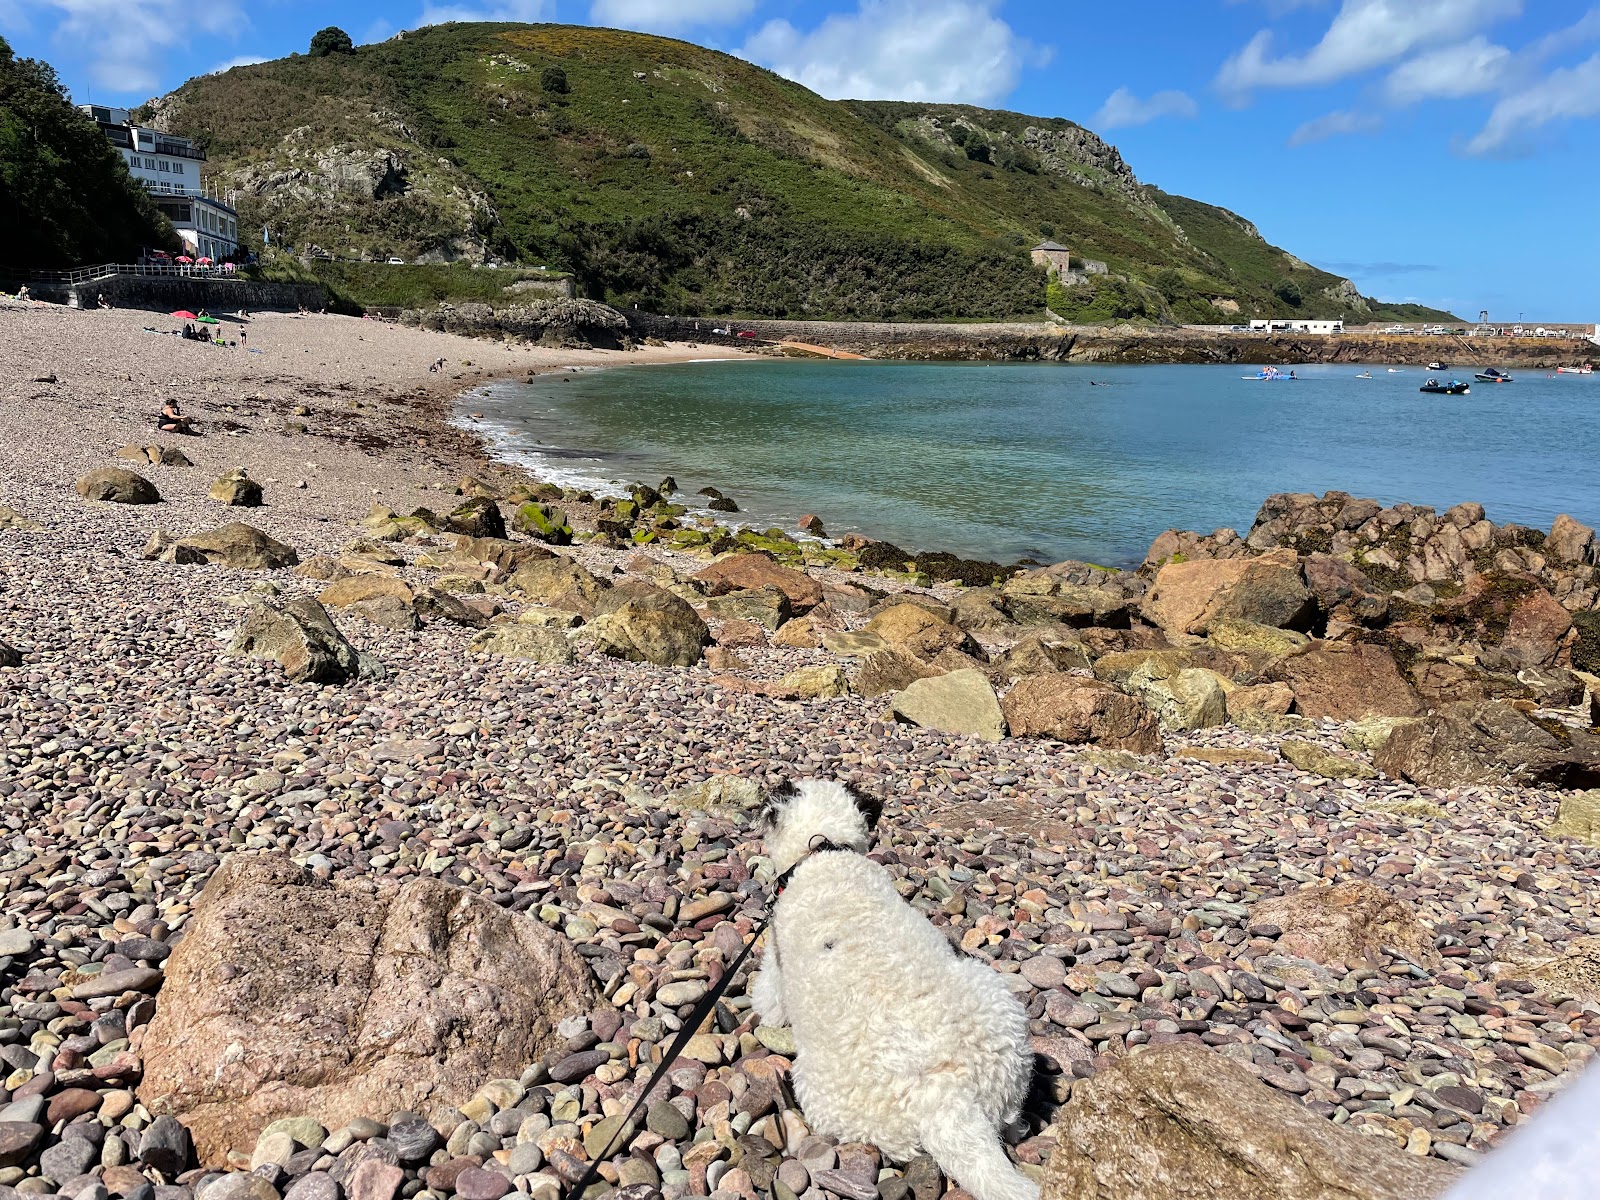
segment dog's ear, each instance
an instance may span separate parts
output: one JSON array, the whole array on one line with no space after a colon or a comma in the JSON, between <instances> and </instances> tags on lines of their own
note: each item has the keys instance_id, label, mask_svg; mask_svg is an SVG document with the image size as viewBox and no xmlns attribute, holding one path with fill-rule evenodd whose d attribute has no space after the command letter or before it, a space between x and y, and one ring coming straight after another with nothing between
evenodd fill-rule
<instances>
[{"instance_id":1,"label":"dog's ear","mask_svg":"<svg viewBox=\"0 0 1600 1200\"><path fill-rule=\"evenodd\" d=\"M883 812L883 800L866 794L848 783L843 787L865 820L869 832L874 830Z\"/></svg>"},{"instance_id":2,"label":"dog's ear","mask_svg":"<svg viewBox=\"0 0 1600 1200\"><path fill-rule=\"evenodd\" d=\"M757 827L767 833L775 829L778 812L799 794L795 783L791 780L785 782L768 792L762 809L757 820Z\"/></svg>"}]
</instances>

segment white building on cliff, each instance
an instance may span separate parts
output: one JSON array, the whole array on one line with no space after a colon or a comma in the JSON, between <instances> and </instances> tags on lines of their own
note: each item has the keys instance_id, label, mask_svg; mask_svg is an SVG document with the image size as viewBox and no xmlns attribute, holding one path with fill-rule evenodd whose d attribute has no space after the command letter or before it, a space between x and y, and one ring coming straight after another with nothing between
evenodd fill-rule
<instances>
[{"instance_id":1,"label":"white building on cliff","mask_svg":"<svg viewBox=\"0 0 1600 1200\"><path fill-rule=\"evenodd\" d=\"M134 124L128 110L97 105L79 105L79 109L94 120L127 161L130 173L147 188L186 246L189 257L222 261L238 251L238 214L230 204L204 190L201 168L207 157L191 140Z\"/></svg>"}]
</instances>

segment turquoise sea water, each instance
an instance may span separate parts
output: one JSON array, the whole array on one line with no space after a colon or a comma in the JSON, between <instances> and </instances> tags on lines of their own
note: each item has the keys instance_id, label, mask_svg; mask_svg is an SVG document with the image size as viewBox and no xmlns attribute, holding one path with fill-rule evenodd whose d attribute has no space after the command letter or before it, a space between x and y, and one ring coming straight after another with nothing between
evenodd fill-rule
<instances>
[{"instance_id":1,"label":"turquoise sea water","mask_svg":"<svg viewBox=\"0 0 1600 1200\"><path fill-rule=\"evenodd\" d=\"M802 512L820 514L832 536L856 529L914 549L941 549L996 560L1080 558L1108 565L1135 563L1163 528L1248 528L1261 501L1272 492L1342 489L1356 495L1446 507L1468 499L1484 503L1491 519L1547 526L1559 511L1593 524L1600 519L1600 377L1519 372L1513 385L1476 384L1465 398L1420 394L1423 370L1374 367L1369 381L1350 365L1300 367L1298 382L1264 383L1241 379L1256 368L1197 366L1095 366L755 361L658 366L546 374L527 384L496 384L465 401L503 453L562 481L598 489L672 474L686 494L711 484L736 499L750 524L791 527Z\"/></svg>"}]
</instances>

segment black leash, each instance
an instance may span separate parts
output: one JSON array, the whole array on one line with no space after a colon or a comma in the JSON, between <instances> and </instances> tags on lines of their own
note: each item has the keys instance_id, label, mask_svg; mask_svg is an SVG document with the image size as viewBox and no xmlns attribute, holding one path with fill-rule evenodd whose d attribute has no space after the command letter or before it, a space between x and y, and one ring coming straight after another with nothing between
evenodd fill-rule
<instances>
[{"instance_id":1,"label":"black leash","mask_svg":"<svg viewBox=\"0 0 1600 1200\"><path fill-rule=\"evenodd\" d=\"M600 1168L613 1154L620 1139L663 1077L681 1055L688 1042L711 1014L773 919L777 900L797 868L812 853L843 848L825 841L804 856L775 881L773 910L755 929L750 939L719 980L696 1004L669 1046L665 1054L601 1153L595 1156L581 1180L564 1194L563 1200L579 1200L599 1176Z\"/></svg>"}]
</instances>

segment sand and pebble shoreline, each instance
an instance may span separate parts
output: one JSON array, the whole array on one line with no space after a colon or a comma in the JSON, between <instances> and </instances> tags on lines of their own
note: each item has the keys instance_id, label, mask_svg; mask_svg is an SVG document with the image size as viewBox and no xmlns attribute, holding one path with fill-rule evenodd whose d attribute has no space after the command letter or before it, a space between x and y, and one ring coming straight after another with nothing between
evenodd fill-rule
<instances>
[{"instance_id":1,"label":"sand and pebble shoreline","mask_svg":"<svg viewBox=\"0 0 1600 1200\"><path fill-rule=\"evenodd\" d=\"M658 667L588 654L563 667L470 653L471 631L440 621L402 632L336 612L341 630L387 672L338 687L286 683L276 663L222 657L241 593L263 581L313 596L323 584L286 571L244 572L144 561L139 553L157 528L182 536L240 516L301 553L338 556L372 504L447 511L463 473L511 483L450 420L453 395L480 382L553 367L706 358L706 350L559 352L498 345L347 318L262 314L249 325L253 356L143 333L151 314L0 309L0 440L7 448L0 501L44 529L0 529L0 639L18 648L22 665L0 668L6 923L1 931L0 1200L16 1193L138 1200L391 1200L394 1195L492 1200L512 1189L551 1200L594 1123L615 1113L690 1001L661 987L713 979L766 908L747 819L692 807L684 792L720 774L767 786L796 775L840 776L890 799L879 851L911 900L1006 975L1027 1006L1057 1100L1139 1044L1202 1040L1317 1113L1430 1159L1467 1166L1587 1063L1600 1043L1600 1003L1537 991L1492 970L1497 950L1528 937L1556 951L1600 930L1595 881L1600 851L1547 835L1560 795L1516 786L1417 787L1387 779L1323 779L1278 757L1283 734L1219 727L1166 736L1166 754L1132 763L1043 740L986 741L893 723L883 698L784 699L753 686L840 661L826 650L727 637L748 670ZM321 878L436 877L542 919L581 946L616 1007L562 1027L566 1046L453 1113L421 1157L395 1148L386 1111L361 1128L302 1130L286 1155L241 1145L229 1165L261 1182L238 1186L163 1153L173 1132L138 1101L140 1031L198 891L224 854L281 849ZM865 1149L805 1138L796 1114L773 1114L786 1031L753 1029L736 986L730 1025L708 1039L622 1161L621 1185L730 1199L781 1182L780 1198L938 1196L942 1185L925 1160L903 1174ZM1259 900L1352 878L1380 884L1442 939L1433 965L1385 953L1376 964L1320 971L1281 952L1278 929L1250 919ZM133 466L161 488L161 505L85 504L72 481L99 466ZM267 507L238 512L206 497L219 473L242 465L266 489ZM203 423L205 438L155 436L150 418L170 395ZM135 466L112 457L125 443L178 445L195 467ZM636 551L582 546L570 551L597 575L646 570ZM1303 721L1293 736L1347 756L1340 722ZM1046 1116L1034 1116L1016 1155L1037 1166L1053 1148ZM353 1188L354 1166L374 1156L397 1168L385 1191ZM692 574L705 560L651 547L652 570ZM84 984L132 970L114 996ZM828 587L860 577L814 571Z\"/></svg>"}]
</instances>

